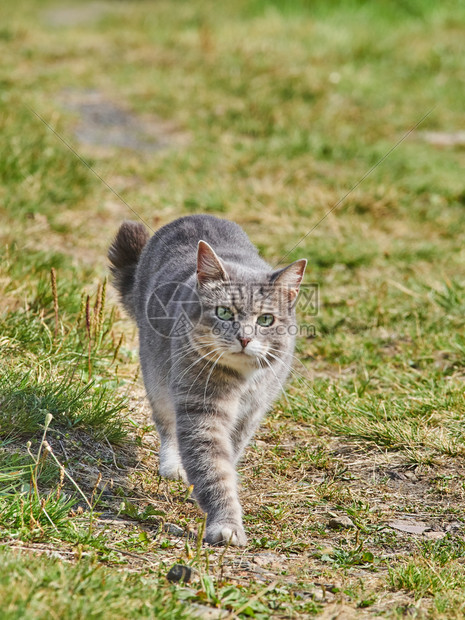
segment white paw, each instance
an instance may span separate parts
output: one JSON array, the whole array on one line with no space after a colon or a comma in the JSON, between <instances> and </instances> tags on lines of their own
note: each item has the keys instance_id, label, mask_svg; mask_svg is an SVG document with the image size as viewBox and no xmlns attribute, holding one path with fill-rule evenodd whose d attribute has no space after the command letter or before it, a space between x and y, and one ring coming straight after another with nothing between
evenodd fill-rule
<instances>
[{"instance_id":1,"label":"white paw","mask_svg":"<svg viewBox=\"0 0 465 620\"><path fill-rule=\"evenodd\" d=\"M188 482L187 475L182 465L172 465L166 466L160 465L159 470L159 474L164 477L173 480L182 480L188 486Z\"/></svg>"},{"instance_id":2,"label":"white paw","mask_svg":"<svg viewBox=\"0 0 465 620\"><path fill-rule=\"evenodd\" d=\"M188 485L187 476L181 461L178 451L174 447L169 444L162 444L160 451L160 457L159 474L166 478L174 480L181 480Z\"/></svg>"},{"instance_id":3,"label":"white paw","mask_svg":"<svg viewBox=\"0 0 465 620\"><path fill-rule=\"evenodd\" d=\"M237 546L242 547L247 545L247 538L244 530L241 525L222 523L214 524L207 526L205 541L211 544L219 544Z\"/></svg>"}]
</instances>

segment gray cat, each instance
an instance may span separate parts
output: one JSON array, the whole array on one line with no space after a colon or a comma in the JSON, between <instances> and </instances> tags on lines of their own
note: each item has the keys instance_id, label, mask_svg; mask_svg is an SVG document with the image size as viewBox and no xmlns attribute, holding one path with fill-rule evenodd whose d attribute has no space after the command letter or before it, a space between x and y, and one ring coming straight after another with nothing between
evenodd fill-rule
<instances>
[{"instance_id":1,"label":"gray cat","mask_svg":"<svg viewBox=\"0 0 465 620\"><path fill-rule=\"evenodd\" d=\"M205 215L194 215L178 219L158 230L151 239L142 224L128 221L122 224L108 253L115 285L128 312L136 320L139 330L140 358L145 386L161 441L159 474L172 479L181 479L193 485L195 498L207 515L206 542L244 546L247 541L242 522L242 511L238 496L236 466L261 419L279 394L292 365L295 334L295 302L307 262L303 258L280 270L274 270L263 261L243 230L232 222Z\"/></svg>"}]
</instances>

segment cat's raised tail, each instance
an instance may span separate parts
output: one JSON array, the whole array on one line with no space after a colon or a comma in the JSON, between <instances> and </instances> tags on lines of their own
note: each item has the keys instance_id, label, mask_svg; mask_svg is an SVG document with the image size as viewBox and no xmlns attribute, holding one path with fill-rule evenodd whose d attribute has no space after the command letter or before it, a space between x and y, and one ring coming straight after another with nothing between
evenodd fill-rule
<instances>
[{"instance_id":1,"label":"cat's raised tail","mask_svg":"<svg viewBox=\"0 0 465 620\"><path fill-rule=\"evenodd\" d=\"M150 237L148 232L142 223L131 221L125 221L120 227L108 251L108 257L111 264L110 268L113 278L113 283L120 295L123 305L130 315L134 316L134 308L132 300L132 292L136 267L142 251Z\"/></svg>"}]
</instances>

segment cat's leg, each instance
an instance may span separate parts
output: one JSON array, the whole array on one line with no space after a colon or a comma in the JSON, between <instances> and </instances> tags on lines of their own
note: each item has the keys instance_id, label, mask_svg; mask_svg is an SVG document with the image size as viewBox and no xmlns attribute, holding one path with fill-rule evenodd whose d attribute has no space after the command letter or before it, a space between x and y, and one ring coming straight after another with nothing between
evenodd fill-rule
<instances>
[{"instance_id":1,"label":"cat's leg","mask_svg":"<svg viewBox=\"0 0 465 620\"><path fill-rule=\"evenodd\" d=\"M238 498L237 477L234 465L233 451L230 437L232 413L215 406L207 406L198 404L180 406L177 411L177 433L182 461L190 484L194 485L194 495L203 511L207 513L206 541L213 544L220 543L244 546L247 540L242 523L242 509Z\"/></svg>"},{"instance_id":2,"label":"cat's leg","mask_svg":"<svg viewBox=\"0 0 465 620\"><path fill-rule=\"evenodd\" d=\"M245 449L249 443L264 416L271 406L274 400L277 389L275 375L270 378L266 370L248 388L242 395L239 404L239 409L231 435L234 455L234 460L236 467L239 462Z\"/></svg>"},{"instance_id":3,"label":"cat's leg","mask_svg":"<svg viewBox=\"0 0 465 620\"><path fill-rule=\"evenodd\" d=\"M187 484L187 476L181 461L176 433L176 428L175 411L169 399L164 397L159 392L156 394L148 395L153 414L153 418L160 438L159 469L159 474L164 477L175 480L181 479Z\"/></svg>"},{"instance_id":4,"label":"cat's leg","mask_svg":"<svg viewBox=\"0 0 465 620\"><path fill-rule=\"evenodd\" d=\"M241 414L238 418L231 434L235 467L237 467L245 449L252 438L268 408L268 405L259 405L254 403L255 407L250 404L241 410Z\"/></svg>"},{"instance_id":5,"label":"cat's leg","mask_svg":"<svg viewBox=\"0 0 465 620\"><path fill-rule=\"evenodd\" d=\"M239 410L231 435L231 439L233 447L235 467L237 466L243 454L245 449L251 440L265 414L269 411L282 388L286 375L286 367L277 367L271 375L268 368L265 369L242 395L239 404Z\"/></svg>"},{"instance_id":6,"label":"cat's leg","mask_svg":"<svg viewBox=\"0 0 465 620\"><path fill-rule=\"evenodd\" d=\"M171 431L168 435L165 428L162 432L160 427L157 423L157 429L160 435L161 444L159 457L160 461L159 470L160 475L166 478L174 480L181 480L188 485L188 479L186 473L182 464L177 445L176 438L172 436Z\"/></svg>"}]
</instances>

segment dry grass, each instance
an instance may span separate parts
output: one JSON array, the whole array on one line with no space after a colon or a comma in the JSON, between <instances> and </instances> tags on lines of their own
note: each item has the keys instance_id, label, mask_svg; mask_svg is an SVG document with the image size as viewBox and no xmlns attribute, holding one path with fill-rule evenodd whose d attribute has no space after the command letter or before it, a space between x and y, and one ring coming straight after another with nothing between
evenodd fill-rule
<instances>
[{"instance_id":1,"label":"dry grass","mask_svg":"<svg viewBox=\"0 0 465 620\"><path fill-rule=\"evenodd\" d=\"M9 604L7 618L45 617L56 607L68 616L108 617L107 595L117 618L129 608L133 617L155 617L165 608L182 612L182 601L188 601L187 616L215 608L225 616L345 618L371 616L463 617L464 409L465 317L464 205L461 86L464 11L459 2L362 3L344 0L330 6L323 2L257 0L220 6L209 2L139 2L61 4L24 0L2 6L0 96L1 323L0 470L12 486L0 499L6 505L38 499L33 521L0 520L0 539L15 552L5 556L12 574L0 579L0 593L19 593ZM250 543L246 551L209 549L195 542L202 515L183 486L157 477L158 444L138 376L135 329L113 306L116 297L108 290L106 308L97 300L106 271L106 249L122 218L134 217L133 208L153 229L183 214L206 211L238 221L270 262L309 257L309 280L319 283L319 315L301 313L301 323L315 327L316 337L299 341L296 374L287 395L264 423L241 468L242 494ZM32 473L26 445L37 455L46 413L55 415L46 437L54 454L91 504L92 510L48 458ZM94 568L98 579L75 609L66 598L66 588ZM169 586L164 576L175 561L194 567L193 587ZM429 117L325 218L329 210L431 109ZM29 109L38 112L112 188L101 182ZM425 524L423 534L406 533L388 525L399 519ZM106 398L73 403L72 394L92 380L91 393ZM59 514L58 490L77 497L71 514ZM105 104L91 127L83 127L89 102ZM354 527L332 530L329 519L349 517ZM19 549L42 553L29 572L21 572L30 561ZM44 497L56 517L52 528L39 504ZM162 593L145 605L138 605L144 588ZM51 397L66 376L69 384L59 403ZM449 136L440 146L422 133L426 130ZM50 268L57 272L57 298L50 289ZM151 141L130 142L146 126ZM114 424L101 413L116 402ZM98 144L106 130L117 144ZM93 323L85 326L86 295ZM50 585L58 570L62 580L56 591ZM37 496L25 485L38 482ZM31 410L27 428L23 412Z\"/></svg>"}]
</instances>

